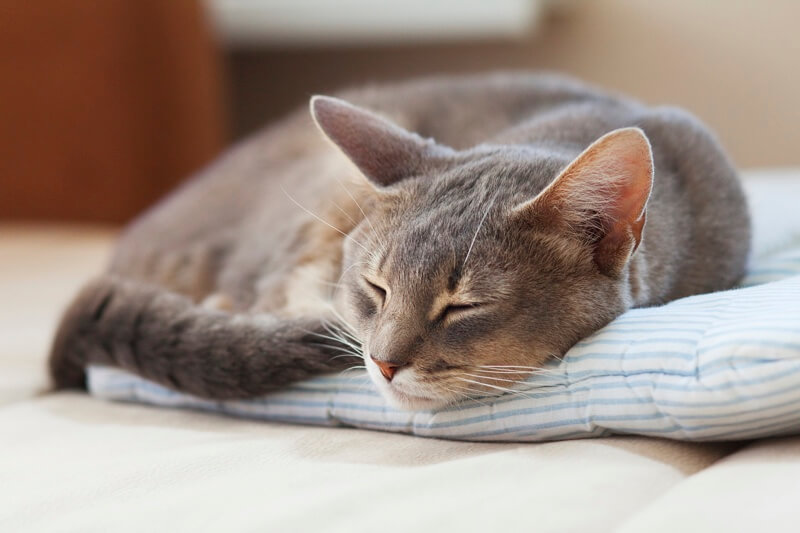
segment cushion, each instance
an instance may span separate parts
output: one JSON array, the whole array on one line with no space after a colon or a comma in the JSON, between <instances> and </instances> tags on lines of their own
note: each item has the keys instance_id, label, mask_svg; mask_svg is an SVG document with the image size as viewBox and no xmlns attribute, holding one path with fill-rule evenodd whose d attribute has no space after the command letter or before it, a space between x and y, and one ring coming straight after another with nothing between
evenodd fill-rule
<instances>
[{"instance_id":1,"label":"cushion","mask_svg":"<svg viewBox=\"0 0 800 533\"><path fill-rule=\"evenodd\" d=\"M116 369L97 367L89 368L89 389L95 396L111 400L134 401L161 406L190 408L255 419L333 426L348 426L451 439L487 441L539 441L629 433L687 440L734 440L800 432L800 224L786 222L796 215L788 212L781 224L762 224L776 215L767 189L775 199L781 196L780 188L766 180L761 187L748 187L755 216L755 255L741 288L681 299L659 307L631 310L575 346L563 358L548 365L548 372L531 377L517 393L467 402L439 410L412 412L389 407L362 370L318 377L258 399L243 401L208 401L179 393Z\"/></svg>"}]
</instances>

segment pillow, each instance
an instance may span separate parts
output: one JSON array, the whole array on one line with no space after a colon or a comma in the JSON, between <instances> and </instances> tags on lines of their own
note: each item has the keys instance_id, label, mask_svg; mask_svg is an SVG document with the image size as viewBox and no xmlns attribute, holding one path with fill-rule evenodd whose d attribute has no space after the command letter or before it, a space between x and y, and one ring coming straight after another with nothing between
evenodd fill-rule
<instances>
[{"instance_id":1,"label":"pillow","mask_svg":"<svg viewBox=\"0 0 800 533\"><path fill-rule=\"evenodd\" d=\"M409 412L390 407L376 391L363 371L324 376L300 383L257 400L219 402L203 400L171 390L116 369L92 366L88 373L89 390L95 396L111 400L134 401L160 406L190 408L255 419L332 426L348 426L406 433L422 436L475 441L540 441L616 434L636 434L688 440L717 440L744 439L800 432L800 226L785 229L780 247L754 261L741 289L684 298L659 307L631 310L574 347L563 358L548 365L549 372L531 377L518 393L477 400L434 411Z\"/></svg>"}]
</instances>

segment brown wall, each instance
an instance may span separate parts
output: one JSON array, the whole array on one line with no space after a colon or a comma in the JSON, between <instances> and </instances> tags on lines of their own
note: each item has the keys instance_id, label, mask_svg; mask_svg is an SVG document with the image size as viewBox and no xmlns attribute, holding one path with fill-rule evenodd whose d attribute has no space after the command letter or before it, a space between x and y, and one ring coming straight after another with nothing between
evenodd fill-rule
<instances>
[{"instance_id":1,"label":"brown wall","mask_svg":"<svg viewBox=\"0 0 800 533\"><path fill-rule=\"evenodd\" d=\"M572 12L544 26L542 31L524 42L412 47L385 47L380 49L239 51L231 55L232 86L236 131L248 131L265 120L277 116L291 106L302 104L310 94L372 79L388 79L433 72L454 72L501 68L540 68L564 71L654 103L675 103L691 109L714 127L737 162L743 166L800 165L800 157L800 2L789 0L756 1L752 0L587 0L576 2Z\"/></svg>"},{"instance_id":2,"label":"brown wall","mask_svg":"<svg viewBox=\"0 0 800 533\"><path fill-rule=\"evenodd\" d=\"M36 219L120 222L128 219L193 170L213 157L224 145L225 129L217 52L200 5L195 0L0 0L0 219Z\"/></svg>"}]
</instances>

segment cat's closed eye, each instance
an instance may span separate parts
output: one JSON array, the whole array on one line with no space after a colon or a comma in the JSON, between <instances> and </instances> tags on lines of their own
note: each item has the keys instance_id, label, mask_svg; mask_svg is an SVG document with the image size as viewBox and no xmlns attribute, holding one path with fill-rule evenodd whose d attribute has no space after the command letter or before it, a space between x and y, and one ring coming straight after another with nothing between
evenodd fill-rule
<instances>
[{"instance_id":1,"label":"cat's closed eye","mask_svg":"<svg viewBox=\"0 0 800 533\"><path fill-rule=\"evenodd\" d=\"M446 306L442 311L440 315L440 320L449 319L456 319L469 313L481 307L481 303L455 303Z\"/></svg>"},{"instance_id":2,"label":"cat's closed eye","mask_svg":"<svg viewBox=\"0 0 800 533\"><path fill-rule=\"evenodd\" d=\"M369 279L365 277L364 280L366 284L370 289L376 298L382 306L385 303L388 293L387 289L382 286L374 281Z\"/></svg>"}]
</instances>

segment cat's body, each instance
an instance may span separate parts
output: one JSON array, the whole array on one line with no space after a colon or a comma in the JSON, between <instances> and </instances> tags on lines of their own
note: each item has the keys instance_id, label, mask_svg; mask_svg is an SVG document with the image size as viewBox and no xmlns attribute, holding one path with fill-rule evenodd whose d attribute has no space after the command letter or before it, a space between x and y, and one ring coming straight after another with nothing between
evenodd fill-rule
<instances>
[{"instance_id":1,"label":"cat's body","mask_svg":"<svg viewBox=\"0 0 800 533\"><path fill-rule=\"evenodd\" d=\"M734 170L705 128L688 114L671 108L652 108L557 77L522 74L431 79L346 92L341 97L437 144L424 140L345 103L321 98L311 105L324 139L305 109L245 142L134 223L120 239L108 274L85 289L67 313L56 341L50 365L58 385L78 385L87 361L119 365L170 386L208 397L240 397L261 394L291 381L352 364L353 358L331 359L341 347L321 347L325 320L346 321L348 334L365 344L368 370L386 395L410 408L440 405L467 395L490 392L504 378L520 379L551 355L557 355L628 308L658 304L687 295L729 288L742 276L749 244L748 213ZM449 377L436 374L466 368L481 384L457 389ZM605 171L632 176L607 185L597 179ZM432 382L447 382L433 392ZM557 188L550 184L566 174Z\"/></svg>"}]
</instances>

